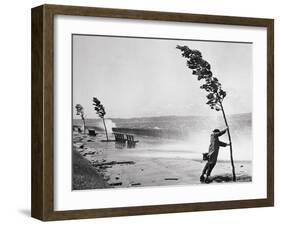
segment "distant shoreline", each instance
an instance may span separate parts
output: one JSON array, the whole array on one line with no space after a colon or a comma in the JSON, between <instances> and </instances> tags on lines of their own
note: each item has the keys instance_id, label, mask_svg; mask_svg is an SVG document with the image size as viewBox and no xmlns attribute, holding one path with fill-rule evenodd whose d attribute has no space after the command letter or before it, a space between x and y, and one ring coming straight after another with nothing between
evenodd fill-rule
<instances>
[{"instance_id":1,"label":"distant shoreline","mask_svg":"<svg viewBox=\"0 0 281 226\"><path fill-rule=\"evenodd\" d=\"M183 118L181 119L188 118L214 118L218 117L221 118L224 116L220 116L202 115L165 115L161 116L146 116L140 117L142 116L136 117L122 117L124 118L118 117L109 117L105 119L112 120L129 120L146 119L158 119L177 118ZM252 114L252 112L244 112L246 113L241 113L229 114L226 116L231 117L236 117L247 116L251 116ZM96 117L98 118L86 118L86 120L100 120L100 118ZM82 120L79 118L71 118L74 120Z\"/></svg>"}]
</instances>

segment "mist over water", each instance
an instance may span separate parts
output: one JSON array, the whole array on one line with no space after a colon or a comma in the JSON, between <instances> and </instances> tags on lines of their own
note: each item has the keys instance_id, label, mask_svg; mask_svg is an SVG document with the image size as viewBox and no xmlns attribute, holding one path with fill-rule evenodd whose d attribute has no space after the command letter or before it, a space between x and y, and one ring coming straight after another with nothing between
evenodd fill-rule
<instances>
[{"instance_id":1,"label":"mist over water","mask_svg":"<svg viewBox=\"0 0 281 226\"><path fill-rule=\"evenodd\" d=\"M235 160L252 160L253 156L252 139L252 130L251 115L242 115L244 116L229 117L228 121L229 125L232 142L233 156ZM192 132L188 133L185 140L184 140L187 148L197 151L201 153L208 152L210 141L210 136L213 130L217 128L221 130L226 128L223 120L221 119L215 119L210 121L209 125L205 128L198 128ZM220 150L218 160L230 160L230 151L229 147L220 147ZM227 132L219 138L221 142L229 143Z\"/></svg>"},{"instance_id":2,"label":"mist over water","mask_svg":"<svg viewBox=\"0 0 281 226\"><path fill-rule=\"evenodd\" d=\"M110 119L105 119L105 121L106 127L108 132L110 133L114 132L112 130L112 128L116 127L116 124ZM103 120L99 120L101 121L96 124L95 123L95 127L101 129L99 130L104 130L104 125L102 121Z\"/></svg>"},{"instance_id":3,"label":"mist over water","mask_svg":"<svg viewBox=\"0 0 281 226\"><path fill-rule=\"evenodd\" d=\"M109 133L118 132L133 134L136 140L140 141L137 145L132 154L139 155L146 157L174 157L200 159L202 158L202 153L208 152L210 141L210 135L215 128L224 129L225 125L223 119L219 117L187 116L164 116L162 117L130 118L131 119L106 119L106 126ZM228 115L228 120L232 141L234 160L252 160L253 151L252 148L252 122L251 113L245 114ZM101 119L88 119L86 122L86 126L93 127L98 131L104 131L103 123ZM218 160L230 160L230 154L229 147L222 148L221 146ZM226 134L220 137L221 141L228 143L228 136ZM79 120L74 120L74 124L80 124ZM114 149L114 147L109 145L108 149Z\"/></svg>"}]
</instances>

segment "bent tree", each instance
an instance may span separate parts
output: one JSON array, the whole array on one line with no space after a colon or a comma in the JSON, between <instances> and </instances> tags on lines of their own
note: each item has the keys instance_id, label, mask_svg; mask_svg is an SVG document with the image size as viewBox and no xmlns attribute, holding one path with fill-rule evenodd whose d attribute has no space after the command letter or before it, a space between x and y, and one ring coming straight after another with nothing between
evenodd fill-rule
<instances>
[{"instance_id":1,"label":"bent tree","mask_svg":"<svg viewBox=\"0 0 281 226\"><path fill-rule=\"evenodd\" d=\"M76 110L76 115L80 115L81 118L83 123L84 129L84 135L86 131L85 118L84 109L82 105L80 104L78 104L75 106Z\"/></svg>"},{"instance_id":2,"label":"bent tree","mask_svg":"<svg viewBox=\"0 0 281 226\"><path fill-rule=\"evenodd\" d=\"M205 89L208 94L206 96L208 100L206 103L208 105L213 109L217 111L222 111L222 113L227 130L228 137L230 145L230 155L231 163L232 167L233 181L236 181L235 168L233 160L233 154L231 138L230 132L225 112L223 106L223 100L226 96L226 92L222 89L221 84L216 77L214 77L211 71L211 66L208 62L203 59L200 51L191 49L187 46L179 46L175 47L180 50L184 58L187 58L187 67L192 70L192 74L197 76L197 78L199 81L203 79L205 83L199 87L202 89Z\"/></svg>"},{"instance_id":3,"label":"bent tree","mask_svg":"<svg viewBox=\"0 0 281 226\"><path fill-rule=\"evenodd\" d=\"M104 107L99 100L95 97L93 97L93 104L95 107L96 112L98 116L102 119L104 126L106 135L107 141L109 141L108 136L107 130L104 117L106 113Z\"/></svg>"}]
</instances>

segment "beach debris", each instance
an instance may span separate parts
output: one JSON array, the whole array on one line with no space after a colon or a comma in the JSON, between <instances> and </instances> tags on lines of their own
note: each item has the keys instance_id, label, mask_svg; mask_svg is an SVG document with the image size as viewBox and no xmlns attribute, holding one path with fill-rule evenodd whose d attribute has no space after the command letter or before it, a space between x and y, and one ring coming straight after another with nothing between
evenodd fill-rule
<instances>
[{"instance_id":1,"label":"beach debris","mask_svg":"<svg viewBox=\"0 0 281 226\"><path fill-rule=\"evenodd\" d=\"M118 186L122 185L122 182L118 182L114 183L109 183L110 186Z\"/></svg>"},{"instance_id":2,"label":"beach debris","mask_svg":"<svg viewBox=\"0 0 281 226\"><path fill-rule=\"evenodd\" d=\"M115 142L115 140L109 140L111 139L107 140L100 140L100 142Z\"/></svg>"},{"instance_id":3,"label":"beach debris","mask_svg":"<svg viewBox=\"0 0 281 226\"><path fill-rule=\"evenodd\" d=\"M91 136L96 136L97 135L94 129L89 129L88 127L88 134Z\"/></svg>"},{"instance_id":4,"label":"beach debris","mask_svg":"<svg viewBox=\"0 0 281 226\"><path fill-rule=\"evenodd\" d=\"M178 180L178 178L165 178L165 180Z\"/></svg>"},{"instance_id":5,"label":"beach debris","mask_svg":"<svg viewBox=\"0 0 281 226\"><path fill-rule=\"evenodd\" d=\"M213 180L216 181L218 183L223 183L224 181L224 180L220 178L217 178Z\"/></svg>"},{"instance_id":6,"label":"beach debris","mask_svg":"<svg viewBox=\"0 0 281 226\"><path fill-rule=\"evenodd\" d=\"M241 168L245 166L244 165L240 165Z\"/></svg>"},{"instance_id":7,"label":"beach debris","mask_svg":"<svg viewBox=\"0 0 281 226\"><path fill-rule=\"evenodd\" d=\"M82 145L80 146L78 147L82 149L84 148L84 145Z\"/></svg>"},{"instance_id":8,"label":"beach debris","mask_svg":"<svg viewBox=\"0 0 281 226\"><path fill-rule=\"evenodd\" d=\"M232 181L231 175L215 175L217 176L213 176L210 180L211 182L214 181L219 183L224 182L228 182Z\"/></svg>"},{"instance_id":9,"label":"beach debris","mask_svg":"<svg viewBox=\"0 0 281 226\"><path fill-rule=\"evenodd\" d=\"M92 155L96 153L97 152L92 151L94 152L88 152L83 154L83 156Z\"/></svg>"},{"instance_id":10,"label":"beach debris","mask_svg":"<svg viewBox=\"0 0 281 226\"><path fill-rule=\"evenodd\" d=\"M78 149L79 147L80 146L84 143L80 142L74 142L73 146L77 147Z\"/></svg>"},{"instance_id":11,"label":"beach debris","mask_svg":"<svg viewBox=\"0 0 281 226\"><path fill-rule=\"evenodd\" d=\"M98 165L99 169L103 169L112 168L112 166L108 165L102 165L104 166L99 166Z\"/></svg>"},{"instance_id":12,"label":"beach debris","mask_svg":"<svg viewBox=\"0 0 281 226\"><path fill-rule=\"evenodd\" d=\"M110 177L108 176L104 176L104 180L107 181L111 180L110 179Z\"/></svg>"},{"instance_id":13,"label":"beach debris","mask_svg":"<svg viewBox=\"0 0 281 226\"><path fill-rule=\"evenodd\" d=\"M89 139L89 140L86 141L88 142L94 142L94 141Z\"/></svg>"},{"instance_id":14,"label":"beach debris","mask_svg":"<svg viewBox=\"0 0 281 226\"><path fill-rule=\"evenodd\" d=\"M133 161L113 161L109 162L99 163L94 163L93 166L96 167L107 166L121 164L135 164L135 162Z\"/></svg>"},{"instance_id":15,"label":"beach debris","mask_svg":"<svg viewBox=\"0 0 281 226\"><path fill-rule=\"evenodd\" d=\"M131 186L137 186L141 185L141 183L132 183Z\"/></svg>"},{"instance_id":16,"label":"beach debris","mask_svg":"<svg viewBox=\"0 0 281 226\"><path fill-rule=\"evenodd\" d=\"M120 178L116 176L115 179L117 180L121 179Z\"/></svg>"}]
</instances>

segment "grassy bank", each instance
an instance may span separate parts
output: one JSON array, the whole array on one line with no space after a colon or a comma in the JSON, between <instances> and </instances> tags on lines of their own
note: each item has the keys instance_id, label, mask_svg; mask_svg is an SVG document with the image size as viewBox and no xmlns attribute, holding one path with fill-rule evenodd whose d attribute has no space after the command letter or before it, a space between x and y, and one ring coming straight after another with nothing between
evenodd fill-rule
<instances>
[{"instance_id":1,"label":"grassy bank","mask_svg":"<svg viewBox=\"0 0 281 226\"><path fill-rule=\"evenodd\" d=\"M75 190L89 189L100 188L106 188L110 186L104 181L102 176L96 172L94 168L90 163L90 162L83 157L75 150L73 150L72 157L72 189Z\"/></svg>"}]
</instances>

